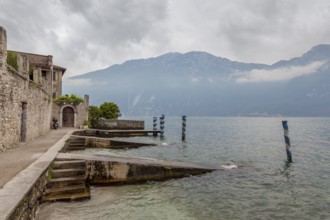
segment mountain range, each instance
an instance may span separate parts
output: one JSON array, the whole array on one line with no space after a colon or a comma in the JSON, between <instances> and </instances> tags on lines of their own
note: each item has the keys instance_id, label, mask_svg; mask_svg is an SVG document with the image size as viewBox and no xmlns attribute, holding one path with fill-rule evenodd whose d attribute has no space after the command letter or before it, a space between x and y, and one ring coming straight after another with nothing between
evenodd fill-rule
<instances>
[{"instance_id":1,"label":"mountain range","mask_svg":"<svg viewBox=\"0 0 330 220\"><path fill-rule=\"evenodd\" d=\"M282 60L271 65L252 63L246 63L233 61L204 52L168 53L155 58L132 60L127 61L122 64L113 65L108 68L91 72L63 80L64 93L89 94L92 105L98 105L106 101L113 101L118 104L123 115L150 116L163 114L177 116L183 115L196 116L330 116L330 45L322 44L314 47L300 57L296 57L289 60Z\"/></svg>"}]
</instances>

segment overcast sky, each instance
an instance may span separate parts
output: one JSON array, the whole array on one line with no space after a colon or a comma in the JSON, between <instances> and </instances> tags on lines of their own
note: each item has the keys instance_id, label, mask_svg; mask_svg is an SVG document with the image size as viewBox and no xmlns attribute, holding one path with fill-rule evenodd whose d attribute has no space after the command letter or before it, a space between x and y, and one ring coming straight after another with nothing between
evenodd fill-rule
<instances>
[{"instance_id":1,"label":"overcast sky","mask_svg":"<svg viewBox=\"0 0 330 220\"><path fill-rule=\"evenodd\" d=\"M7 29L8 43L8 49L48 55L53 55L55 64L67 68L67 76L77 75L111 66L132 59L155 57L168 52L206 51L214 55L237 61L263 63L271 64L282 59L288 59L301 55L312 47L319 44L330 44L330 0L176 0L49 0L45 1L37 0L0 0L0 25Z\"/></svg>"}]
</instances>

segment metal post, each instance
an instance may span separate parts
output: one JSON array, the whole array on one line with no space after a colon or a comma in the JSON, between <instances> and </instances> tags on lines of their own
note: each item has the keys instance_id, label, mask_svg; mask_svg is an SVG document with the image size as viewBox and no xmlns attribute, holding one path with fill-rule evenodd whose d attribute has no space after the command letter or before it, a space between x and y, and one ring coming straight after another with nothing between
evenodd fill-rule
<instances>
[{"instance_id":1,"label":"metal post","mask_svg":"<svg viewBox=\"0 0 330 220\"><path fill-rule=\"evenodd\" d=\"M153 130L156 131L157 131L157 117L153 117ZM155 132L154 131L153 136L157 136L157 132Z\"/></svg>"},{"instance_id":2,"label":"metal post","mask_svg":"<svg viewBox=\"0 0 330 220\"><path fill-rule=\"evenodd\" d=\"M164 133L165 125L164 126L165 120L164 122L165 118L165 115L163 114L160 118L160 136L163 137L164 137Z\"/></svg>"},{"instance_id":3,"label":"metal post","mask_svg":"<svg viewBox=\"0 0 330 220\"><path fill-rule=\"evenodd\" d=\"M186 116L182 116L182 141L185 141L186 133Z\"/></svg>"},{"instance_id":4,"label":"metal post","mask_svg":"<svg viewBox=\"0 0 330 220\"><path fill-rule=\"evenodd\" d=\"M292 154L290 148L291 148L289 135L289 131L287 121L282 121L282 125L284 130L284 136L286 148L287 158L288 162L291 163L292 161Z\"/></svg>"}]
</instances>

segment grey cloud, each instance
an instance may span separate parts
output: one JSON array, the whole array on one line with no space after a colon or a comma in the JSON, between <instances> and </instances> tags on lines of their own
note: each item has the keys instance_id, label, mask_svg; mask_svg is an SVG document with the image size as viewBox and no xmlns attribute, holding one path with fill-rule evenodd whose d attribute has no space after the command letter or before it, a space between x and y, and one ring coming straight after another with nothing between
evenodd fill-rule
<instances>
[{"instance_id":1,"label":"grey cloud","mask_svg":"<svg viewBox=\"0 0 330 220\"><path fill-rule=\"evenodd\" d=\"M166 18L167 1L158 2L149 0L135 1L71 1L65 0L59 1L41 2L32 0L28 1L9 1L3 1L2 7L7 10L1 10L0 17L0 24L4 26L7 30L9 38L9 45L16 50L22 50L35 53L40 53L53 54L55 59L70 70L74 69L76 73L81 73L93 70L92 64L96 68L105 67L111 64L120 57L124 60L127 55L127 51L131 51L132 44L138 44L145 39L150 39L149 34L154 34L161 21ZM17 14L22 16L15 16Z\"/></svg>"},{"instance_id":2,"label":"grey cloud","mask_svg":"<svg viewBox=\"0 0 330 220\"><path fill-rule=\"evenodd\" d=\"M80 74L109 66L129 59L155 56L168 52L186 52L194 50L200 50L231 59L246 62L270 63L300 55L315 45L322 43L330 43L330 28L330 2L326 0L248 0L229 1L225 0L169 0L165 1L149 0L100 0L96 1L84 0L51 0L47 1L31 0L0 0L0 24L7 29L9 49L45 54L53 54L55 63L68 68L67 75L73 75Z\"/></svg>"},{"instance_id":3,"label":"grey cloud","mask_svg":"<svg viewBox=\"0 0 330 220\"><path fill-rule=\"evenodd\" d=\"M238 73L231 75L230 78L234 78L237 83L246 83L265 82L284 81L299 77L306 75L309 75L314 73L323 66L326 62L324 61L317 61L304 66L293 66L284 68L280 68L271 70L259 69L254 69L247 73Z\"/></svg>"},{"instance_id":4,"label":"grey cloud","mask_svg":"<svg viewBox=\"0 0 330 220\"><path fill-rule=\"evenodd\" d=\"M85 4L78 1L62 1L67 8L73 12L78 14L86 20L86 25L90 24L85 27L86 34L102 42L111 43L112 40L115 46L117 41L123 41L127 40L134 41L138 41L142 39L144 35L154 28L154 24L162 20L166 17L166 1L158 2L148 0L132 1L123 1L119 0L113 1L98 1L92 4Z\"/></svg>"}]
</instances>

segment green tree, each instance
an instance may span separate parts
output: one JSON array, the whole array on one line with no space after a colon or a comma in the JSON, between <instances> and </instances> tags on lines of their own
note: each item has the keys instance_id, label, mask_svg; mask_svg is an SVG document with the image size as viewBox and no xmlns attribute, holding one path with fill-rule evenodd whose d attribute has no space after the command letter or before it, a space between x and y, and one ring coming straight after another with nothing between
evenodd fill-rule
<instances>
[{"instance_id":1,"label":"green tree","mask_svg":"<svg viewBox=\"0 0 330 220\"><path fill-rule=\"evenodd\" d=\"M118 106L113 102L106 102L102 104L101 103L99 110L100 108L100 117L102 117L108 119L116 119L118 118L120 114L120 110Z\"/></svg>"},{"instance_id":2,"label":"green tree","mask_svg":"<svg viewBox=\"0 0 330 220\"><path fill-rule=\"evenodd\" d=\"M90 105L88 114L89 118L89 122L91 119L98 119L100 116L100 109L96 106L91 106Z\"/></svg>"}]
</instances>

